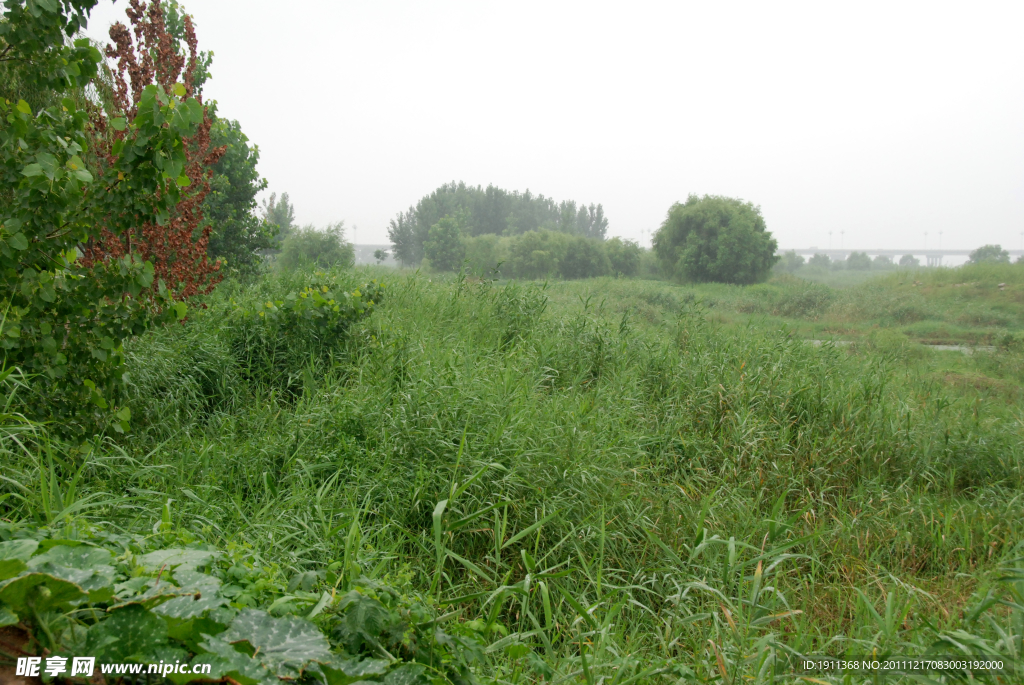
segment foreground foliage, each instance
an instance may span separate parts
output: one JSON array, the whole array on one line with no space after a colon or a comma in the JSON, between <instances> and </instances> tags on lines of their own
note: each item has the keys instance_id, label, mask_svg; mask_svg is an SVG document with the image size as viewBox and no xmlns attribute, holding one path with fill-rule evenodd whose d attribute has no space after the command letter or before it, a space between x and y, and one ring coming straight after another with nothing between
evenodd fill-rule
<instances>
[{"instance_id":1,"label":"foreground foliage","mask_svg":"<svg viewBox=\"0 0 1024 685\"><path fill-rule=\"evenodd\" d=\"M278 567L284 578L312 578L355 562L361 575L414 595L448 621L443 634L477 640L463 654L478 676L508 683L565 680L636 682L774 682L794 678L793 654L993 654L1019 658L1024 632L1019 568L1024 527L1024 458L1017 400L934 380L930 358L884 337L845 347L808 345L773 326L722 330L686 287L610 281L537 286L402 276L381 268L388 296L370 317L351 320L343 335L322 335L312 321L291 333L258 315L311 288L354 293L365 272L278 275L247 286L226 283L186 325L148 333L128 348L135 433L74 462L52 448L20 450L9 439L1 500L5 518L52 526L70 518L83 529L114 526L141 535L173 533L172 547L195 545L240 553L256 567ZM1021 368L1021 349L1010 347L961 359L968 368ZM261 351L277 339L280 348L315 352L270 357ZM277 596L242 606L269 610ZM309 596L296 614L307 615L316 604Z\"/></svg>"},{"instance_id":2,"label":"foreground foliage","mask_svg":"<svg viewBox=\"0 0 1024 685\"><path fill-rule=\"evenodd\" d=\"M357 681L393 683L470 682L470 665L481 660L485 625L445 621L403 577L389 583L365 578L352 558L339 560L316 572L297 573L288 579L277 566L256 567L244 546L223 550L174 536L167 515L154 534L148 536L119 534L101 529L0 524L0 627L13 626L19 654L45 654L58 657L91 656L100 664L150 663L189 664L188 673L159 674L180 685L195 680L226 680L249 685L299 679L336 685ZM209 664L205 673L196 666Z\"/></svg>"}]
</instances>

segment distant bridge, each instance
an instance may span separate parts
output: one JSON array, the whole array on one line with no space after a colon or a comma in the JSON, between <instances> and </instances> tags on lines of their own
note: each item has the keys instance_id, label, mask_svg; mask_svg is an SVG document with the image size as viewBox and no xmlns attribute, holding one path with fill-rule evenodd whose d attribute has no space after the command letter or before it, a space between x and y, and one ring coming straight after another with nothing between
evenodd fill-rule
<instances>
[{"instance_id":1,"label":"distant bridge","mask_svg":"<svg viewBox=\"0 0 1024 685\"><path fill-rule=\"evenodd\" d=\"M944 256L969 256L972 250L968 249L906 249L902 250L882 249L825 249L812 247L804 249L799 248L781 249L777 253L782 254L792 251L799 255L812 256L816 254L826 255L834 261L845 261L852 252L862 252L872 256L889 256L896 262L901 257L908 254L918 257L924 257L928 266L940 266ZM1024 256L1024 250L1017 250L1009 249L1007 251L1011 257L1017 257Z\"/></svg>"}]
</instances>

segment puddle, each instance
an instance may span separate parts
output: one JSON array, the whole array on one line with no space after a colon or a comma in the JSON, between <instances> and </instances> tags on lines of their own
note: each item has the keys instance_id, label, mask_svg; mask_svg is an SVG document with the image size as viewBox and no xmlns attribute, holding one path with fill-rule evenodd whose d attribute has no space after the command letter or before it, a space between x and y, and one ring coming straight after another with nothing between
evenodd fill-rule
<instances>
[{"instance_id":1,"label":"puddle","mask_svg":"<svg viewBox=\"0 0 1024 685\"><path fill-rule=\"evenodd\" d=\"M957 351L967 355L972 355L975 351L986 352L993 352L997 349L993 346L976 346L954 345L930 344L921 343L922 345L933 350L944 351ZM839 346L844 346L852 344L852 341L835 340L831 341L816 339L810 339L806 341L816 347L818 347L829 342L834 345Z\"/></svg>"}]
</instances>

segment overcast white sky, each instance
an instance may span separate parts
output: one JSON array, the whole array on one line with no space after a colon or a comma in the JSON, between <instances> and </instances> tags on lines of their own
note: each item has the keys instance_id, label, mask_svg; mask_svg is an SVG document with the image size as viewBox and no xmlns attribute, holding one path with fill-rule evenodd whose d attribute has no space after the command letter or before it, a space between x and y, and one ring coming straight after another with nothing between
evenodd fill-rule
<instances>
[{"instance_id":1,"label":"overcast white sky","mask_svg":"<svg viewBox=\"0 0 1024 685\"><path fill-rule=\"evenodd\" d=\"M183 0L196 21L200 48L216 53L206 99L217 99L221 115L238 120L262 154L259 169L273 191L290 193L300 223L324 224L339 219L358 226L357 243L386 243L388 220L445 181L460 180L605 205L612 234L639 240L658 227L670 205L691 193L732 195L758 204L782 247L827 247L831 230L833 246L869 248L925 247L936 247L955 248L994 243L1019 250L1024 229L1024 2L539 2ZM88 32L103 39L111 22L124 19L125 0L101 0Z\"/></svg>"}]
</instances>

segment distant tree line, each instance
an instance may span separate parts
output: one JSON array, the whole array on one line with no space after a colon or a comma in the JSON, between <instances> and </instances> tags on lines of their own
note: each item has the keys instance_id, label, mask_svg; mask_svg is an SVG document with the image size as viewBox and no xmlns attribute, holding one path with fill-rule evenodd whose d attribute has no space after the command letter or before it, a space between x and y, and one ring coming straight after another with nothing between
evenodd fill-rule
<instances>
[{"instance_id":1,"label":"distant tree line","mask_svg":"<svg viewBox=\"0 0 1024 685\"><path fill-rule=\"evenodd\" d=\"M619 238L604 240L584 235L544 229L532 230L512 236L487 233L472 236L470 211L460 208L453 213L445 215L427 230L420 266L434 271L453 272L464 268L477 275L492 277L532 279L562 278L579 279L612 275L633 276L641 275L645 253L637 243Z\"/></svg>"},{"instance_id":2,"label":"distant tree line","mask_svg":"<svg viewBox=\"0 0 1024 685\"><path fill-rule=\"evenodd\" d=\"M777 271L796 273L805 268L824 270L850 270L859 271L878 270L882 271L900 268L920 268L920 260L912 254L904 254L896 263L890 256L880 255L872 258L865 252L851 252L845 260L832 260L827 254L819 253L807 259L791 250L783 254L775 267ZM1010 263L1010 254L999 245L986 245L971 251L968 264L997 263ZM1024 263L1023 257L1019 262Z\"/></svg>"},{"instance_id":3,"label":"distant tree line","mask_svg":"<svg viewBox=\"0 0 1024 685\"><path fill-rule=\"evenodd\" d=\"M391 220L388 230L395 259L407 266L418 266L426 255L431 230L447 217L453 217L461 239L487 235L512 237L530 232L550 232L598 240L604 240L609 226L601 204L579 205L574 201L557 202L551 198L527 192L509 191L490 185L485 188L454 181L443 185ZM449 220L441 229L450 233L455 229Z\"/></svg>"}]
</instances>

